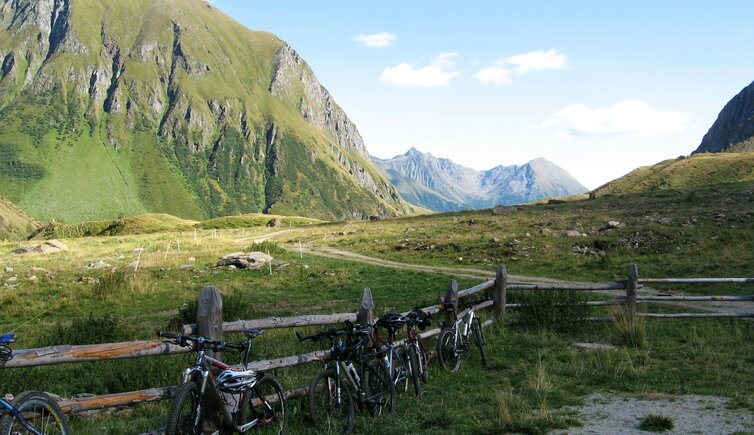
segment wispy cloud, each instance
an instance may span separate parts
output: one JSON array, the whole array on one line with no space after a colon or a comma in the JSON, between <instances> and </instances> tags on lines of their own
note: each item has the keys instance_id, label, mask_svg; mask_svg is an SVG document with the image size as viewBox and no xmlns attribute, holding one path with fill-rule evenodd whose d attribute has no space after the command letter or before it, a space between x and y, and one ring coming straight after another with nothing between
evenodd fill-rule
<instances>
[{"instance_id":1,"label":"wispy cloud","mask_svg":"<svg viewBox=\"0 0 754 435\"><path fill-rule=\"evenodd\" d=\"M499 59L492 65L481 69L475 76L479 82L483 84L500 85L506 85L513 83L513 76L525 74L531 71L560 70L568 67L568 57L554 49L529 52Z\"/></svg>"},{"instance_id":2,"label":"wispy cloud","mask_svg":"<svg viewBox=\"0 0 754 435\"><path fill-rule=\"evenodd\" d=\"M569 133L579 135L632 134L640 136L656 136L664 133L681 132L688 127L690 120L689 114L681 112L661 111L654 111L646 101L628 99L620 102L609 108L591 108L582 104L573 104L562 109L545 122L543 126L564 126Z\"/></svg>"},{"instance_id":3,"label":"wispy cloud","mask_svg":"<svg viewBox=\"0 0 754 435\"><path fill-rule=\"evenodd\" d=\"M392 33L386 32L380 32L382 33L370 34L361 34L353 38L368 47L381 48L385 48L391 46L392 44L398 37L397 35Z\"/></svg>"},{"instance_id":4,"label":"wispy cloud","mask_svg":"<svg viewBox=\"0 0 754 435\"><path fill-rule=\"evenodd\" d=\"M438 55L428 66L418 68L408 63L402 63L393 67L388 67L384 69L380 79L381 83L403 88L422 88L447 87L453 79L462 75L462 72L452 70L455 65L458 54L453 52L449 52Z\"/></svg>"}]
</instances>

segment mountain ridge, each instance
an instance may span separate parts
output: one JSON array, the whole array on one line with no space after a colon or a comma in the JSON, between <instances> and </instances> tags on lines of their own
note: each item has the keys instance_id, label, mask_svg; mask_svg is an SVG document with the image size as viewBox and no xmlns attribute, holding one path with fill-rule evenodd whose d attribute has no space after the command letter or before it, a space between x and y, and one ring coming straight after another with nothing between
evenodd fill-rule
<instances>
[{"instance_id":1,"label":"mountain ridge","mask_svg":"<svg viewBox=\"0 0 754 435\"><path fill-rule=\"evenodd\" d=\"M489 208L502 204L515 204L531 202L548 197L569 195L584 192L588 190L563 169L543 158L535 159L523 165L504 166L500 165L485 171L480 171L457 164L448 159L435 157L430 153L423 153L412 147L404 154L388 159L371 158L392 183L396 185L402 196L409 202L437 211L453 211L467 209Z\"/></svg>"},{"instance_id":2,"label":"mountain ridge","mask_svg":"<svg viewBox=\"0 0 754 435\"><path fill-rule=\"evenodd\" d=\"M692 154L707 152L723 152L754 151L754 81L744 88L726 104L720 112L716 120L705 135L697 149Z\"/></svg>"},{"instance_id":3,"label":"mountain ridge","mask_svg":"<svg viewBox=\"0 0 754 435\"><path fill-rule=\"evenodd\" d=\"M5 0L0 3L0 114L5 124L0 130L0 168L11 168L0 175L0 191L37 219L69 221L97 219L162 211L189 219L261 211L336 219L396 216L415 211L372 165L358 130L294 49L270 33L248 30L203 0L138 0L116 3L99 0Z\"/></svg>"}]
</instances>

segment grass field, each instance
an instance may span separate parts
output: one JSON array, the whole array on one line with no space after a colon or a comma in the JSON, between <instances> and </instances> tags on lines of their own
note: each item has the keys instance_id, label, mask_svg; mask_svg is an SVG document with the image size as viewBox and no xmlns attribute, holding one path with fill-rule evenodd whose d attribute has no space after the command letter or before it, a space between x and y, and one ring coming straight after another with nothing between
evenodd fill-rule
<instances>
[{"instance_id":1,"label":"grass field","mask_svg":"<svg viewBox=\"0 0 754 435\"><path fill-rule=\"evenodd\" d=\"M379 314L390 309L404 310L432 304L446 290L448 277L304 255L283 248L296 243L329 246L409 263L473 267L490 271L503 262L511 274L603 282L625 276L629 262L637 262L641 276L752 276L752 182L690 190L607 197L563 204L528 206L500 217L481 211L379 221L310 225L306 223L254 247L252 238L281 230L262 226L228 228L226 224L198 229L196 241L192 230L62 239L70 249L57 254L19 256L8 253L17 243L0 244L0 279L7 287L0 288L0 331L15 331L20 338L17 348L152 338L155 328L169 329L191 318L192 304L203 285L218 285L223 293L225 320L356 310L364 287L371 287ZM425 396L421 401L401 394L397 416L376 420L360 415L356 422L358 433L466 433L538 432L578 425L578 417L558 410L598 391L645 396L695 393L725 396L742 412L754 412L751 365L754 351L752 322L739 320L655 320L646 322L646 338L641 347L626 345L614 324L574 322L533 327L524 313L509 312L511 325L488 329L488 346L492 367L484 371L475 352L457 374L443 373L434 365ZM38 388L66 397L81 393L100 394L175 384L187 362L186 355L0 371L0 391L15 393ZM77 433L135 433L164 426L167 403L155 403L97 416L73 418ZM257 341L256 357L268 358L308 352L317 348L297 341L291 330L273 330ZM273 270L232 270L213 268L220 255L253 248L275 256ZM318 365L274 371L288 389L307 385ZM709 294L752 294L751 287L711 286L702 288L676 287L682 291ZM309 433L299 402L292 403L292 433ZM573 347L574 342L613 343L616 351L586 351ZM599 231L611 219L626 226ZM86 267L101 260L110 266L96 271ZM511 294L509 301L521 301L529 296L520 292ZM648 306L641 310L674 311L673 307ZM595 253L574 252L575 245L587 247ZM460 280L461 289L479 281ZM572 230L586 236L569 237L564 234Z\"/></svg>"}]
</instances>

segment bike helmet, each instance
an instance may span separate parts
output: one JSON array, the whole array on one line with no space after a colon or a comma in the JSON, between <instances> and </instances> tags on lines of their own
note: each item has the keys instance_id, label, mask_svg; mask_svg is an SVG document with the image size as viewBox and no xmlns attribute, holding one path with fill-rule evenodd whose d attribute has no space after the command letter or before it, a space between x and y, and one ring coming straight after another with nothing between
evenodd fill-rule
<instances>
[{"instance_id":1,"label":"bike helmet","mask_svg":"<svg viewBox=\"0 0 754 435\"><path fill-rule=\"evenodd\" d=\"M395 330L399 329L404 326L406 322L406 318L399 313L395 312L389 312L380 317L377 322L378 325L390 329Z\"/></svg>"},{"instance_id":2,"label":"bike helmet","mask_svg":"<svg viewBox=\"0 0 754 435\"><path fill-rule=\"evenodd\" d=\"M227 369L219 374L216 381L216 386L218 390L229 393L238 394L243 392L254 386L258 379L257 373L252 370L242 371L238 371Z\"/></svg>"}]
</instances>

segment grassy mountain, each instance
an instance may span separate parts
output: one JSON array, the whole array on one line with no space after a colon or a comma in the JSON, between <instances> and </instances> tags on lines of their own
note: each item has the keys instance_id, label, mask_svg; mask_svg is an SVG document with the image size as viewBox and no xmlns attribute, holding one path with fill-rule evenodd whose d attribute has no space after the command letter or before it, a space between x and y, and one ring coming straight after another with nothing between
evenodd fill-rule
<instances>
[{"instance_id":1,"label":"grassy mountain","mask_svg":"<svg viewBox=\"0 0 754 435\"><path fill-rule=\"evenodd\" d=\"M0 239L21 239L28 235L32 230L38 226L38 223L21 211L13 204L0 196Z\"/></svg>"},{"instance_id":2,"label":"grassy mountain","mask_svg":"<svg viewBox=\"0 0 754 435\"><path fill-rule=\"evenodd\" d=\"M754 81L726 104L694 153L709 152L729 152L754 151Z\"/></svg>"},{"instance_id":3,"label":"grassy mountain","mask_svg":"<svg viewBox=\"0 0 754 435\"><path fill-rule=\"evenodd\" d=\"M405 214L414 211L371 164L359 132L294 50L272 34L248 30L203 0L137 0L122 2L99 0L0 0L0 192L37 219L69 222L161 211L192 220L243 213L268 212L336 219Z\"/></svg>"},{"instance_id":4,"label":"grassy mountain","mask_svg":"<svg viewBox=\"0 0 754 435\"><path fill-rule=\"evenodd\" d=\"M498 166L486 171L479 171L459 165L447 159L435 157L412 148L406 154L385 160L373 158L376 165L397 188L407 201L437 211L449 211L488 208L501 204L517 204L531 202L542 198L569 195L583 192L587 189L560 167L542 158L533 160L521 166Z\"/></svg>"},{"instance_id":5,"label":"grassy mountain","mask_svg":"<svg viewBox=\"0 0 754 435\"><path fill-rule=\"evenodd\" d=\"M597 195L618 193L641 192L668 189L682 189L707 185L754 180L754 152L743 152L739 153L725 153L715 154L707 153L697 154L672 160L667 160L652 166L641 167L620 178L610 182L596 189Z\"/></svg>"}]
</instances>

